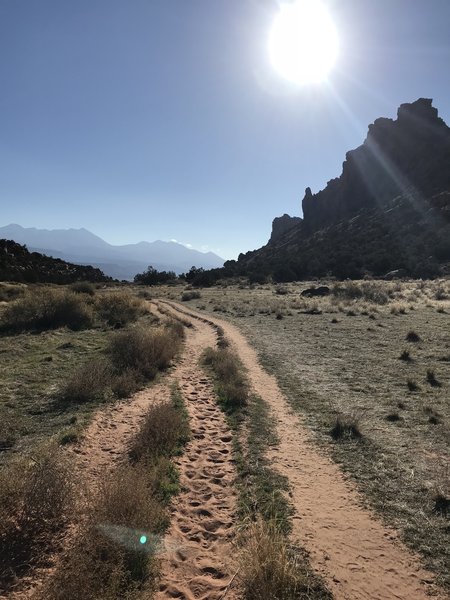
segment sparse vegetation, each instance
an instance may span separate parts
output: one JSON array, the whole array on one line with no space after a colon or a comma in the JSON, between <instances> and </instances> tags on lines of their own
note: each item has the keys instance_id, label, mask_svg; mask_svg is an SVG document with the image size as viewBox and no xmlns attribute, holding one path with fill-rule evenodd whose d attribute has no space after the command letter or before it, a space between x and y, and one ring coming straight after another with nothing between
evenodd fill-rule
<instances>
[{"instance_id":1,"label":"sparse vegetation","mask_svg":"<svg viewBox=\"0 0 450 600\"><path fill-rule=\"evenodd\" d=\"M192 291L184 291L181 296L181 300L184 301L188 301L201 298L201 296L200 292L194 290Z\"/></svg>"},{"instance_id":2,"label":"sparse vegetation","mask_svg":"<svg viewBox=\"0 0 450 600\"><path fill-rule=\"evenodd\" d=\"M335 441L357 440L363 437L362 436L358 419L353 415L338 415L330 431L330 435Z\"/></svg>"},{"instance_id":3,"label":"sparse vegetation","mask_svg":"<svg viewBox=\"0 0 450 600\"><path fill-rule=\"evenodd\" d=\"M220 403L225 410L232 413L240 410L245 407L248 401L249 389L248 382L243 372L243 368L237 356L229 350L225 348L215 350L211 348L207 348L204 353L203 358L203 364L211 368L216 378L217 384L217 391Z\"/></svg>"},{"instance_id":4,"label":"sparse vegetation","mask_svg":"<svg viewBox=\"0 0 450 600\"><path fill-rule=\"evenodd\" d=\"M63 530L68 521L68 515L72 507L73 486L68 465L55 446L40 447L37 455L22 457L0 470L0 591L8 588L18 576L22 575L32 568L44 564L46 554L55 548L57 534Z\"/></svg>"},{"instance_id":5,"label":"sparse vegetation","mask_svg":"<svg viewBox=\"0 0 450 600\"><path fill-rule=\"evenodd\" d=\"M412 358L409 351L404 349L400 355L400 360L407 362L411 362L412 360Z\"/></svg>"},{"instance_id":6,"label":"sparse vegetation","mask_svg":"<svg viewBox=\"0 0 450 600\"><path fill-rule=\"evenodd\" d=\"M142 301L129 293L123 292L112 292L105 294L99 296L96 300L95 306L101 319L105 321L108 325L118 328L123 327L128 324L134 322L144 313L144 309Z\"/></svg>"},{"instance_id":7,"label":"sparse vegetation","mask_svg":"<svg viewBox=\"0 0 450 600\"><path fill-rule=\"evenodd\" d=\"M79 282L75 282L70 286L70 290L76 293L80 293L89 295L90 296L94 296L95 294L95 287L92 283L84 281L77 281Z\"/></svg>"},{"instance_id":8,"label":"sparse vegetation","mask_svg":"<svg viewBox=\"0 0 450 600\"><path fill-rule=\"evenodd\" d=\"M256 285L253 289L229 283L226 289L222 287L203 289L201 301L193 305L212 315L217 305L224 317L234 323L253 343L268 370L275 375L294 408L300 411L307 425L313 429L318 439L355 481L376 512L390 525L397 528L406 544L422 555L427 566L437 574L440 582L450 584L445 564L450 558L450 552L441 519L433 512L432 485L439 480L439 458L448 452L449 394L450 372L442 366L448 362L449 342L445 319L450 309L450 300L438 301L447 314L437 312L436 289L440 286L450 293L448 280L432 281L369 281L388 295L387 304L375 304L362 299L337 298L333 295L312 299L299 297L305 286L334 285L331 280L299 284L290 283L288 296L274 294L275 284ZM353 414L361 415L363 439L335 444L330 435L330 428L337 414ZM385 416L397 410L398 402L407 399L403 424L386 421ZM435 387L426 382L426 369L433 370L442 387ZM274 318L277 310L292 314L284 327ZM419 343L406 342L409 330L421 335ZM405 348L410 351L413 362L397 360ZM423 407L432 404L437 415L424 415ZM377 318L371 323L373 331L367 332L367 312ZM322 313L312 317L305 312L315 305ZM341 318L349 309L357 313L354 318ZM405 313L397 316L398 308L405 308ZM164 289L158 293L170 294ZM339 324L330 324L334 318Z\"/></svg>"},{"instance_id":9,"label":"sparse vegetation","mask_svg":"<svg viewBox=\"0 0 450 600\"><path fill-rule=\"evenodd\" d=\"M420 387L414 380L410 379L408 379L407 382L407 386L409 391L411 392L415 392L419 390L420 388Z\"/></svg>"},{"instance_id":10,"label":"sparse vegetation","mask_svg":"<svg viewBox=\"0 0 450 600\"><path fill-rule=\"evenodd\" d=\"M260 600L264 599L277 600L295 600L299 598L320 599L333 598L305 568L304 558L298 550L290 547L284 535L280 532L275 523L259 520L250 525L244 534L244 549L241 556L241 563L240 580L242 585L243 599L248 600Z\"/></svg>"},{"instance_id":11,"label":"sparse vegetation","mask_svg":"<svg viewBox=\"0 0 450 600\"><path fill-rule=\"evenodd\" d=\"M122 373L131 369L142 378L149 379L154 378L157 372L168 367L180 347L183 329L182 325L173 324L156 330L146 329L139 327L118 333L112 339L106 351L116 372Z\"/></svg>"},{"instance_id":12,"label":"sparse vegetation","mask_svg":"<svg viewBox=\"0 0 450 600\"><path fill-rule=\"evenodd\" d=\"M169 522L167 505L172 495L178 491L178 474L169 458L185 444L189 437L189 430L185 409L177 388L173 388L171 401L151 407L132 445L130 454L131 464L121 466L108 480L104 480L96 497L87 507L83 527L75 543L64 557L59 567L38 595L41 600L98 600L122 598L136 600L155 591L158 571L158 563L156 555L161 537Z\"/></svg>"},{"instance_id":13,"label":"sparse vegetation","mask_svg":"<svg viewBox=\"0 0 450 600\"><path fill-rule=\"evenodd\" d=\"M8 332L14 332L53 329L66 326L74 330L89 328L93 325L94 315L92 308L78 295L70 291L47 288L28 290L25 295L7 306L2 315L0 325L2 330Z\"/></svg>"},{"instance_id":14,"label":"sparse vegetation","mask_svg":"<svg viewBox=\"0 0 450 600\"><path fill-rule=\"evenodd\" d=\"M420 336L414 331L413 330L409 331L406 337L406 341L413 343L417 343L421 341L421 340Z\"/></svg>"},{"instance_id":15,"label":"sparse vegetation","mask_svg":"<svg viewBox=\"0 0 450 600\"><path fill-rule=\"evenodd\" d=\"M90 402L103 399L107 387L111 384L112 374L111 367L107 360L98 357L97 359L91 360L77 368L69 378L62 386L59 393L59 397L63 402L70 403L81 403Z\"/></svg>"},{"instance_id":16,"label":"sparse vegetation","mask_svg":"<svg viewBox=\"0 0 450 600\"><path fill-rule=\"evenodd\" d=\"M426 378L427 382L433 387L441 387L441 383L436 377L434 370L430 369L427 369Z\"/></svg>"}]
</instances>

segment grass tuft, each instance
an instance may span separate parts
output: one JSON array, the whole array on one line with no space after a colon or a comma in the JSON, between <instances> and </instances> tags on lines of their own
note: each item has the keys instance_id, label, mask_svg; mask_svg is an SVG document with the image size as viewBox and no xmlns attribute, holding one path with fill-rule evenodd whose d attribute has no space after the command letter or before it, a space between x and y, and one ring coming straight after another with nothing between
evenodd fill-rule
<instances>
[{"instance_id":1,"label":"grass tuft","mask_svg":"<svg viewBox=\"0 0 450 600\"><path fill-rule=\"evenodd\" d=\"M408 332L408 333L406 336L406 341L413 343L417 343L421 341L421 340L420 336L414 331L412 330Z\"/></svg>"},{"instance_id":2,"label":"grass tuft","mask_svg":"<svg viewBox=\"0 0 450 600\"><path fill-rule=\"evenodd\" d=\"M338 415L334 424L330 431L330 435L334 440L339 441L358 440L362 438L362 434L360 428L359 423L356 417L351 415Z\"/></svg>"},{"instance_id":3,"label":"grass tuft","mask_svg":"<svg viewBox=\"0 0 450 600\"><path fill-rule=\"evenodd\" d=\"M305 569L303 559L289 544L285 536L281 534L274 523L259 520L249 526L245 533L243 550L241 554L240 578L243 600L295 600L301 598L331 598L331 595L320 588L316 589L311 577Z\"/></svg>"},{"instance_id":4,"label":"grass tuft","mask_svg":"<svg viewBox=\"0 0 450 600\"><path fill-rule=\"evenodd\" d=\"M211 368L216 378L217 393L221 404L225 411L232 413L241 410L247 405L249 393L249 386L248 381L243 371L243 366L236 354L226 348L215 350L211 348L206 348L203 354L202 362L206 366Z\"/></svg>"}]
</instances>

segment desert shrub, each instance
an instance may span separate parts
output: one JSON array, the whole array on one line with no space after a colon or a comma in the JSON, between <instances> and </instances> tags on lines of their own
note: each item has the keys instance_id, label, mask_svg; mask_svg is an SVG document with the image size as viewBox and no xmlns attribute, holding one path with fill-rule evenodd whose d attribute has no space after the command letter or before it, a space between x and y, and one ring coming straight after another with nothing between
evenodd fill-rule
<instances>
[{"instance_id":1,"label":"desert shrub","mask_svg":"<svg viewBox=\"0 0 450 600\"><path fill-rule=\"evenodd\" d=\"M409 331L406 337L406 341L413 343L417 343L421 341L421 339L419 335L414 331L410 330L412 331Z\"/></svg>"},{"instance_id":2,"label":"desert shrub","mask_svg":"<svg viewBox=\"0 0 450 600\"><path fill-rule=\"evenodd\" d=\"M353 281L349 281L347 282L335 285L332 289L332 293L336 298L346 300L364 300L370 303L384 305L390 300L386 290L386 286L377 282L363 282L359 284Z\"/></svg>"},{"instance_id":3,"label":"desert shrub","mask_svg":"<svg viewBox=\"0 0 450 600\"><path fill-rule=\"evenodd\" d=\"M286 295L290 292L289 291L285 286L277 285L275 289L275 294L280 295Z\"/></svg>"},{"instance_id":4,"label":"desert shrub","mask_svg":"<svg viewBox=\"0 0 450 600\"><path fill-rule=\"evenodd\" d=\"M412 358L409 351L407 350L403 350L399 357L400 360L407 362L411 362L412 360Z\"/></svg>"},{"instance_id":5,"label":"desert shrub","mask_svg":"<svg viewBox=\"0 0 450 600\"><path fill-rule=\"evenodd\" d=\"M242 588L242 597L246 600L259 600L263 599L278 600L292 600L309 597L309 581L300 557L290 548L286 539L278 530L275 523L260 520L249 527L245 534L243 549L241 553L240 580Z\"/></svg>"},{"instance_id":6,"label":"desert shrub","mask_svg":"<svg viewBox=\"0 0 450 600\"><path fill-rule=\"evenodd\" d=\"M189 437L189 430L186 420L178 409L170 402L162 402L153 406L149 409L137 435L136 436L131 446L130 455L134 462L157 456L169 456L175 453L178 447L184 444Z\"/></svg>"},{"instance_id":7,"label":"desert shrub","mask_svg":"<svg viewBox=\"0 0 450 600\"><path fill-rule=\"evenodd\" d=\"M64 555L58 568L37 595L36 600L136 600L153 597L157 582L158 562L156 555L163 534L169 523L167 505L170 498L178 489L178 472L167 456L177 451L189 436L188 421L181 396L174 387L171 402L151 406L130 448L132 462L119 467L111 476L103 480L93 503L88 504L85 508L86 514L82 530L68 552Z\"/></svg>"},{"instance_id":8,"label":"desert shrub","mask_svg":"<svg viewBox=\"0 0 450 600\"><path fill-rule=\"evenodd\" d=\"M17 299L25 293L25 288L22 286L17 286L4 284L0 284L0 302L9 302L13 300Z\"/></svg>"},{"instance_id":9,"label":"desert shrub","mask_svg":"<svg viewBox=\"0 0 450 600\"><path fill-rule=\"evenodd\" d=\"M119 373L131 369L135 370L143 377L149 379L154 378L157 372L166 368L170 365L173 358L179 349L181 341L177 326L172 325L154 330L136 328L116 334L111 341L107 350L114 368Z\"/></svg>"},{"instance_id":10,"label":"desert shrub","mask_svg":"<svg viewBox=\"0 0 450 600\"><path fill-rule=\"evenodd\" d=\"M443 286L439 286L435 292L434 294L434 298L439 301L445 300L449 298L448 294L447 294L446 290Z\"/></svg>"},{"instance_id":11,"label":"desert shrub","mask_svg":"<svg viewBox=\"0 0 450 600\"><path fill-rule=\"evenodd\" d=\"M428 368L427 372L426 377L428 383L433 387L441 387L441 382L437 379L433 370Z\"/></svg>"},{"instance_id":12,"label":"desert shrub","mask_svg":"<svg viewBox=\"0 0 450 600\"><path fill-rule=\"evenodd\" d=\"M193 299L200 299L201 297L201 293L197 291L184 291L181 296L181 300L184 301L189 301Z\"/></svg>"},{"instance_id":13,"label":"desert shrub","mask_svg":"<svg viewBox=\"0 0 450 600\"><path fill-rule=\"evenodd\" d=\"M409 391L414 392L419 390L420 388L420 386L414 381L410 379L408 379L407 382L407 386Z\"/></svg>"},{"instance_id":14,"label":"desert shrub","mask_svg":"<svg viewBox=\"0 0 450 600\"><path fill-rule=\"evenodd\" d=\"M21 331L53 329L66 326L74 330L89 328L93 325L94 318L92 308L81 296L69 291L45 288L29 291L21 298L8 305L2 316L1 329L8 331Z\"/></svg>"},{"instance_id":15,"label":"desert shrub","mask_svg":"<svg viewBox=\"0 0 450 600\"><path fill-rule=\"evenodd\" d=\"M11 448L15 445L18 436L18 432L16 428L13 424L12 420L4 416L0 422L0 452L7 450Z\"/></svg>"},{"instance_id":16,"label":"desert shrub","mask_svg":"<svg viewBox=\"0 0 450 600\"><path fill-rule=\"evenodd\" d=\"M95 287L92 283L84 281L80 281L78 282L74 282L74 283L70 285L70 290L74 292L75 293L86 294L90 296L94 296L95 294Z\"/></svg>"},{"instance_id":17,"label":"desert shrub","mask_svg":"<svg viewBox=\"0 0 450 600\"><path fill-rule=\"evenodd\" d=\"M96 308L101 319L105 321L108 325L116 327L122 327L129 323L136 321L144 312L142 301L129 293L125 292L112 292L103 294L97 297L96 302Z\"/></svg>"},{"instance_id":18,"label":"desert shrub","mask_svg":"<svg viewBox=\"0 0 450 600\"><path fill-rule=\"evenodd\" d=\"M61 387L58 396L62 401L67 402L81 403L94 401L102 398L111 382L112 374L111 367L105 359L99 358L90 361L78 367Z\"/></svg>"},{"instance_id":19,"label":"desert shrub","mask_svg":"<svg viewBox=\"0 0 450 600\"><path fill-rule=\"evenodd\" d=\"M398 422L403 420L403 416L402 418L397 412L392 412L394 413L391 413L386 416L386 420L390 422Z\"/></svg>"},{"instance_id":20,"label":"desert shrub","mask_svg":"<svg viewBox=\"0 0 450 600\"><path fill-rule=\"evenodd\" d=\"M72 508L73 494L69 466L53 445L39 450L32 460L21 459L2 468L0 475L0 587L6 587L13 581L14 577L24 573L30 568L43 562L44 555L55 546L57 536L67 523L67 516Z\"/></svg>"},{"instance_id":21,"label":"desert shrub","mask_svg":"<svg viewBox=\"0 0 450 600\"><path fill-rule=\"evenodd\" d=\"M362 436L358 419L353 415L338 415L335 422L330 431L331 437L337 441L344 440L357 440L363 437Z\"/></svg>"},{"instance_id":22,"label":"desert shrub","mask_svg":"<svg viewBox=\"0 0 450 600\"><path fill-rule=\"evenodd\" d=\"M222 349L214 350L208 347L203 354L202 361L204 365L211 368L215 375L217 383L217 390L220 401L225 410L233 412L246 406L249 394L249 384L247 379L244 374L243 367L238 357L228 349Z\"/></svg>"},{"instance_id":23,"label":"desert shrub","mask_svg":"<svg viewBox=\"0 0 450 600\"><path fill-rule=\"evenodd\" d=\"M111 388L115 396L119 398L126 398L132 395L142 387L143 383L143 376L137 369L129 368L112 376Z\"/></svg>"},{"instance_id":24,"label":"desert shrub","mask_svg":"<svg viewBox=\"0 0 450 600\"><path fill-rule=\"evenodd\" d=\"M155 478L151 470L141 465L131 466L127 465L121 468L107 481L101 486L95 505L88 507L88 518L84 530L64 559L60 567L38 596L43 600L92 600L137 599L144 592L150 592L154 589L157 566L154 554L156 547L156 536L149 533L160 533L167 523L167 515L165 509L155 496ZM149 543L141 543L141 537L144 533Z\"/></svg>"}]
</instances>

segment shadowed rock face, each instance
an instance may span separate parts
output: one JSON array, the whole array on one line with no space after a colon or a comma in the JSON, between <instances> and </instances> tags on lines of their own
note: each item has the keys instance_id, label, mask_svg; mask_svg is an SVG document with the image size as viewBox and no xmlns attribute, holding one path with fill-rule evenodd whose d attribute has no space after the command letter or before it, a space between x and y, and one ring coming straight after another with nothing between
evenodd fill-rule
<instances>
[{"instance_id":1,"label":"shadowed rock face","mask_svg":"<svg viewBox=\"0 0 450 600\"><path fill-rule=\"evenodd\" d=\"M423 197L430 197L442 191L450 189L450 129L438 115L437 109L433 107L431 99L420 99L413 103L400 105L396 120L381 118L376 120L369 128L367 138L361 146L347 153L341 176L330 181L324 189L315 195L307 188L302 205L306 230L311 232L349 217L363 208L381 206L398 196L410 197L412 203L419 203Z\"/></svg>"},{"instance_id":2,"label":"shadowed rock face","mask_svg":"<svg viewBox=\"0 0 450 600\"><path fill-rule=\"evenodd\" d=\"M275 218L272 223L272 231L270 241L269 239L269 244L272 243L272 244L276 242L292 229L301 224L303 220L299 217L292 217L285 213L283 216Z\"/></svg>"},{"instance_id":3,"label":"shadowed rock face","mask_svg":"<svg viewBox=\"0 0 450 600\"><path fill-rule=\"evenodd\" d=\"M410 104L403 104L398 108L397 119L378 118L369 128L367 138L361 146L347 153L340 176L330 181L322 191L314 194L307 187L303 201L303 219L284 215L274 220L272 233L269 243L261 249L240 255L236 265L231 260L225 265L231 274L248 275L255 273L273 277L277 281L287 281L332 275L339 278L357 278L368 274L382 276L391 271L417 277L431 277L450 272L450 129L439 116L430 99L420 99Z\"/></svg>"}]
</instances>

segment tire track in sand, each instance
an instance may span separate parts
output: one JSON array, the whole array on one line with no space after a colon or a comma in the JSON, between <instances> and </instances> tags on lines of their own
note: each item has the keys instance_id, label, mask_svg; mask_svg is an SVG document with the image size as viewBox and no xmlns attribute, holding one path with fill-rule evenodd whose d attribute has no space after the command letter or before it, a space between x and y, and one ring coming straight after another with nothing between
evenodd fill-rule
<instances>
[{"instance_id":1,"label":"tire track in sand","mask_svg":"<svg viewBox=\"0 0 450 600\"><path fill-rule=\"evenodd\" d=\"M201 354L207 346L215 347L216 339L213 329L206 324L195 321L195 327L187 329L185 353L176 370L175 377L179 385L190 417L191 439L182 455L176 459L180 474L181 492L173 499L171 525L166 537L166 547L172 549L162 558L160 588L156 599L178 598L188 600L220 600L232 579L233 567L231 559L233 552L234 523L236 508L236 493L233 488L236 474L232 456L232 435L222 412L216 402L213 384L198 365ZM227 593L227 600L235 599L234 590L230 589Z\"/></svg>"},{"instance_id":2,"label":"tire track in sand","mask_svg":"<svg viewBox=\"0 0 450 600\"><path fill-rule=\"evenodd\" d=\"M232 343L248 371L252 388L271 408L280 441L279 445L269 453L273 466L289 479L291 487L291 501L295 509L293 521L293 536L310 554L312 566L324 577L337 600L426 600L431 592L439 595L439 590L433 584L433 575L422 568L419 557L411 553L400 541L396 532L383 525L372 512L362 505L361 497L353 483L345 479L338 466L316 446L310 433L297 415L291 410L274 377L268 374L259 363L257 354L237 328L227 322L205 316L195 311L186 311L176 304L163 302L185 315L189 314L215 327L222 327L228 340Z\"/></svg>"}]
</instances>

